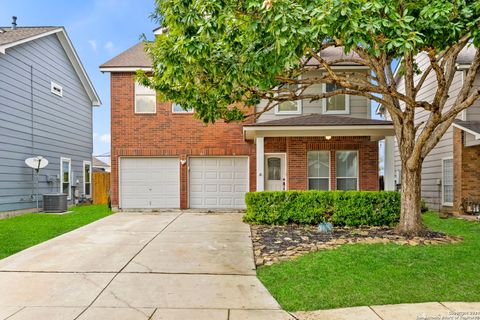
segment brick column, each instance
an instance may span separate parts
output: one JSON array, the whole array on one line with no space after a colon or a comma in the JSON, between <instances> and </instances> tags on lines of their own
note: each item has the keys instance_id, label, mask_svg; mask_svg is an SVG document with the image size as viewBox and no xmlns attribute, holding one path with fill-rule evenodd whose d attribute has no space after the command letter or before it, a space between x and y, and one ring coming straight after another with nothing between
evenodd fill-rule
<instances>
[{"instance_id":1,"label":"brick column","mask_svg":"<svg viewBox=\"0 0 480 320\"><path fill-rule=\"evenodd\" d=\"M464 143L463 138L463 134L462 130L454 127L453 130L453 152L454 190L454 197L453 212L457 214L462 214L460 207L463 196L462 193L462 176L463 174L462 170L463 154L463 145Z\"/></svg>"}]
</instances>

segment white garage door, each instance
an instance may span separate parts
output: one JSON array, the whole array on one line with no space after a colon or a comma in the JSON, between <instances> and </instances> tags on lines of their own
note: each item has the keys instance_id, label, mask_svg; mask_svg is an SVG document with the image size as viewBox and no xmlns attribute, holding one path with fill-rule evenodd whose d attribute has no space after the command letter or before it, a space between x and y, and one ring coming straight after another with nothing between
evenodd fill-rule
<instances>
[{"instance_id":1,"label":"white garage door","mask_svg":"<svg viewBox=\"0 0 480 320\"><path fill-rule=\"evenodd\" d=\"M120 163L120 206L124 209L139 209L144 208L148 209L159 208L179 208L180 204L180 181L179 158L121 158Z\"/></svg>"},{"instance_id":2,"label":"white garage door","mask_svg":"<svg viewBox=\"0 0 480 320\"><path fill-rule=\"evenodd\" d=\"M244 196L248 189L248 157L206 157L204 158L190 158L189 163L189 186L189 204L191 208L245 208Z\"/></svg>"}]
</instances>

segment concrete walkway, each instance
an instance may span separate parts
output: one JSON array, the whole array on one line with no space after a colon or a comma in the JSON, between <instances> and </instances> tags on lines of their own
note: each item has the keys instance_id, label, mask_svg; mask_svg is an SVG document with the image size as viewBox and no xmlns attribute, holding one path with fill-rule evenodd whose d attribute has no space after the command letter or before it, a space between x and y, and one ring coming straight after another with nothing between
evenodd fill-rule
<instances>
[{"instance_id":1,"label":"concrete walkway","mask_svg":"<svg viewBox=\"0 0 480 320\"><path fill-rule=\"evenodd\" d=\"M387 305L364 307L358 307L328 310L324 310L311 312L298 312L293 315L299 320L468 320L480 320L480 302L467 303L463 302L446 302L438 303L433 303L401 304L391 305Z\"/></svg>"},{"instance_id":2,"label":"concrete walkway","mask_svg":"<svg viewBox=\"0 0 480 320\"><path fill-rule=\"evenodd\" d=\"M293 319L283 311L256 277L249 226L241 222L241 214L213 214L172 212L155 214L129 213L116 214L26 250L0 261L0 319L16 320L21 319L49 320L90 319L142 320L146 319L191 320L240 320L245 319L272 320Z\"/></svg>"}]
</instances>

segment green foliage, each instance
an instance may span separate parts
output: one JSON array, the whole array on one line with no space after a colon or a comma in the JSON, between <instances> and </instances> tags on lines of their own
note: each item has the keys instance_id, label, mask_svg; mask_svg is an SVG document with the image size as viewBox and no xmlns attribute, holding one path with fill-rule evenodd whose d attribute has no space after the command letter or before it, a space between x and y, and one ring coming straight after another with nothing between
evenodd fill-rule
<instances>
[{"instance_id":1,"label":"green foliage","mask_svg":"<svg viewBox=\"0 0 480 320\"><path fill-rule=\"evenodd\" d=\"M427 205L425 200L423 199L421 199L421 212L424 213L429 211L429 209Z\"/></svg>"},{"instance_id":2,"label":"green foliage","mask_svg":"<svg viewBox=\"0 0 480 320\"><path fill-rule=\"evenodd\" d=\"M81 206L68 209L73 212L64 215L50 214L44 214L32 213L6 219L0 221L0 259L18 252L32 246L45 241L109 215L112 213L106 205L92 205L90 206Z\"/></svg>"},{"instance_id":3,"label":"green foliage","mask_svg":"<svg viewBox=\"0 0 480 320\"><path fill-rule=\"evenodd\" d=\"M348 50L360 46L370 57L378 57L383 53L388 60L401 58L405 53L415 53L432 48L439 52L466 36L479 46L480 1L466 0L447 1L443 0L331 0L325 1L303 0L196 0L192 1L176 0L156 0L156 9L153 15L168 31L146 47L154 62L154 76L151 81L141 71L138 78L144 83L156 88L164 99L174 101L187 108L195 108L197 117L205 122L213 122L219 119L231 120L242 120L246 111L238 105L252 106L258 103L261 94L278 85L278 76L296 77L302 59L309 58L309 51L317 52L324 42L334 39Z\"/></svg>"},{"instance_id":4,"label":"green foliage","mask_svg":"<svg viewBox=\"0 0 480 320\"><path fill-rule=\"evenodd\" d=\"M394 225L399 221L400 211L400 194L396 192L342 191L276 191L272 192L259 192L247 193L246 198L247 210L243 220L247 222L262 224L285 224L289 223L308 224L317 224L324 221L329 221L338 226L375 226Z\"/></svg>"}]
</instances>

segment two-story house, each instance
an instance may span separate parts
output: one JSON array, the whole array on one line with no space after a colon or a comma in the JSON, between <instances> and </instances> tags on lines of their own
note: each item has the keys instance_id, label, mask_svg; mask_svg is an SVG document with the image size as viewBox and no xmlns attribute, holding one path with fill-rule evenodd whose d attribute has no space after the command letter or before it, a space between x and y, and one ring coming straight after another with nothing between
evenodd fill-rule
<instances>
[{"instance_id":1,"label":"two-story house","mask_svg":"<svg viewBox=\"0 0 480 320\"><path fill-rule=\"evenodd\" d=\"M155 91L135 83L135 70L151 71L151 62L144 50L144 45L139 43L100 66L101 71L111 73L111 131L112 203L122 209L157 208L244 208L244 194L249 191L278 190L379 190L379 154L378 141L386 136L394 136L391 122L372 119L370 101L364 98L344 95L321 101L286 102L263 114L255 122L231 123L218 122L212 125L205 125L193 118L193 113L174 103L158 101ZM369 72L358 65L341 64L334 67L347 72ZM334 58L344 54L342 48L333 48L321 53L326 57ZM319 85L310 90L335 90L335 86ZM388 176L386 183L390 189L394 189L393 176ZM256 108L262 110L262 104Z\"/></svg>"},{"instance_id":2,"label":"two-story house","mask_svg":"<svg viewBox=\"0 0 480 320\"><path fill-rule=\"evenodd\" d=\"M422 197L431 209L460 213L467 211L471 212L480 210L480 104L478 100L474 105L460 113L457 118L436 146L425 159L422 170ZM444 112L450 109L458 94L463 84L464 79L474 57L476 48L468 45L459 55L457 59L457 69ZM386 140L386 146L386 165L394 167L396 184L401 184L401 165L397 142L393 139ZM418 100L432 101L436 90L437 82L435 74L431 73L418 94ZM424 52L415 57L419 69L423 71L429 67L429 58ZM415 121L419 123L426 121L430 112L423 110L417 110ZM404 91L404 82L402 74L396 74L397 87L400 92ZM476 76L475 86L480 86L480 75ZM388 115L384 109L380 108L388 120ZM423 75L419 73L416 77L416 81Z\"/></svg>"},{"instance_id":3,"label":"two-story house","mask_svg":"<svg viewBox=\"0 0 480 320\"><path fill-rule=\"evenodd\" d=\"M65 193L72 200L72 186L76 186L79 196L90 196L93 146L92 135L92 106L100 106L100 100L66 32L63 27L17 27L15 19L12 26L0 28L0 211L9 211L36 208L37 192L41 207L41 195L47 193ZM38 178L38 192L35 181L34 170L26 165L25 159L41 155L49 161L48 167L40 170Z\"/></svg>"}]
</instances>

